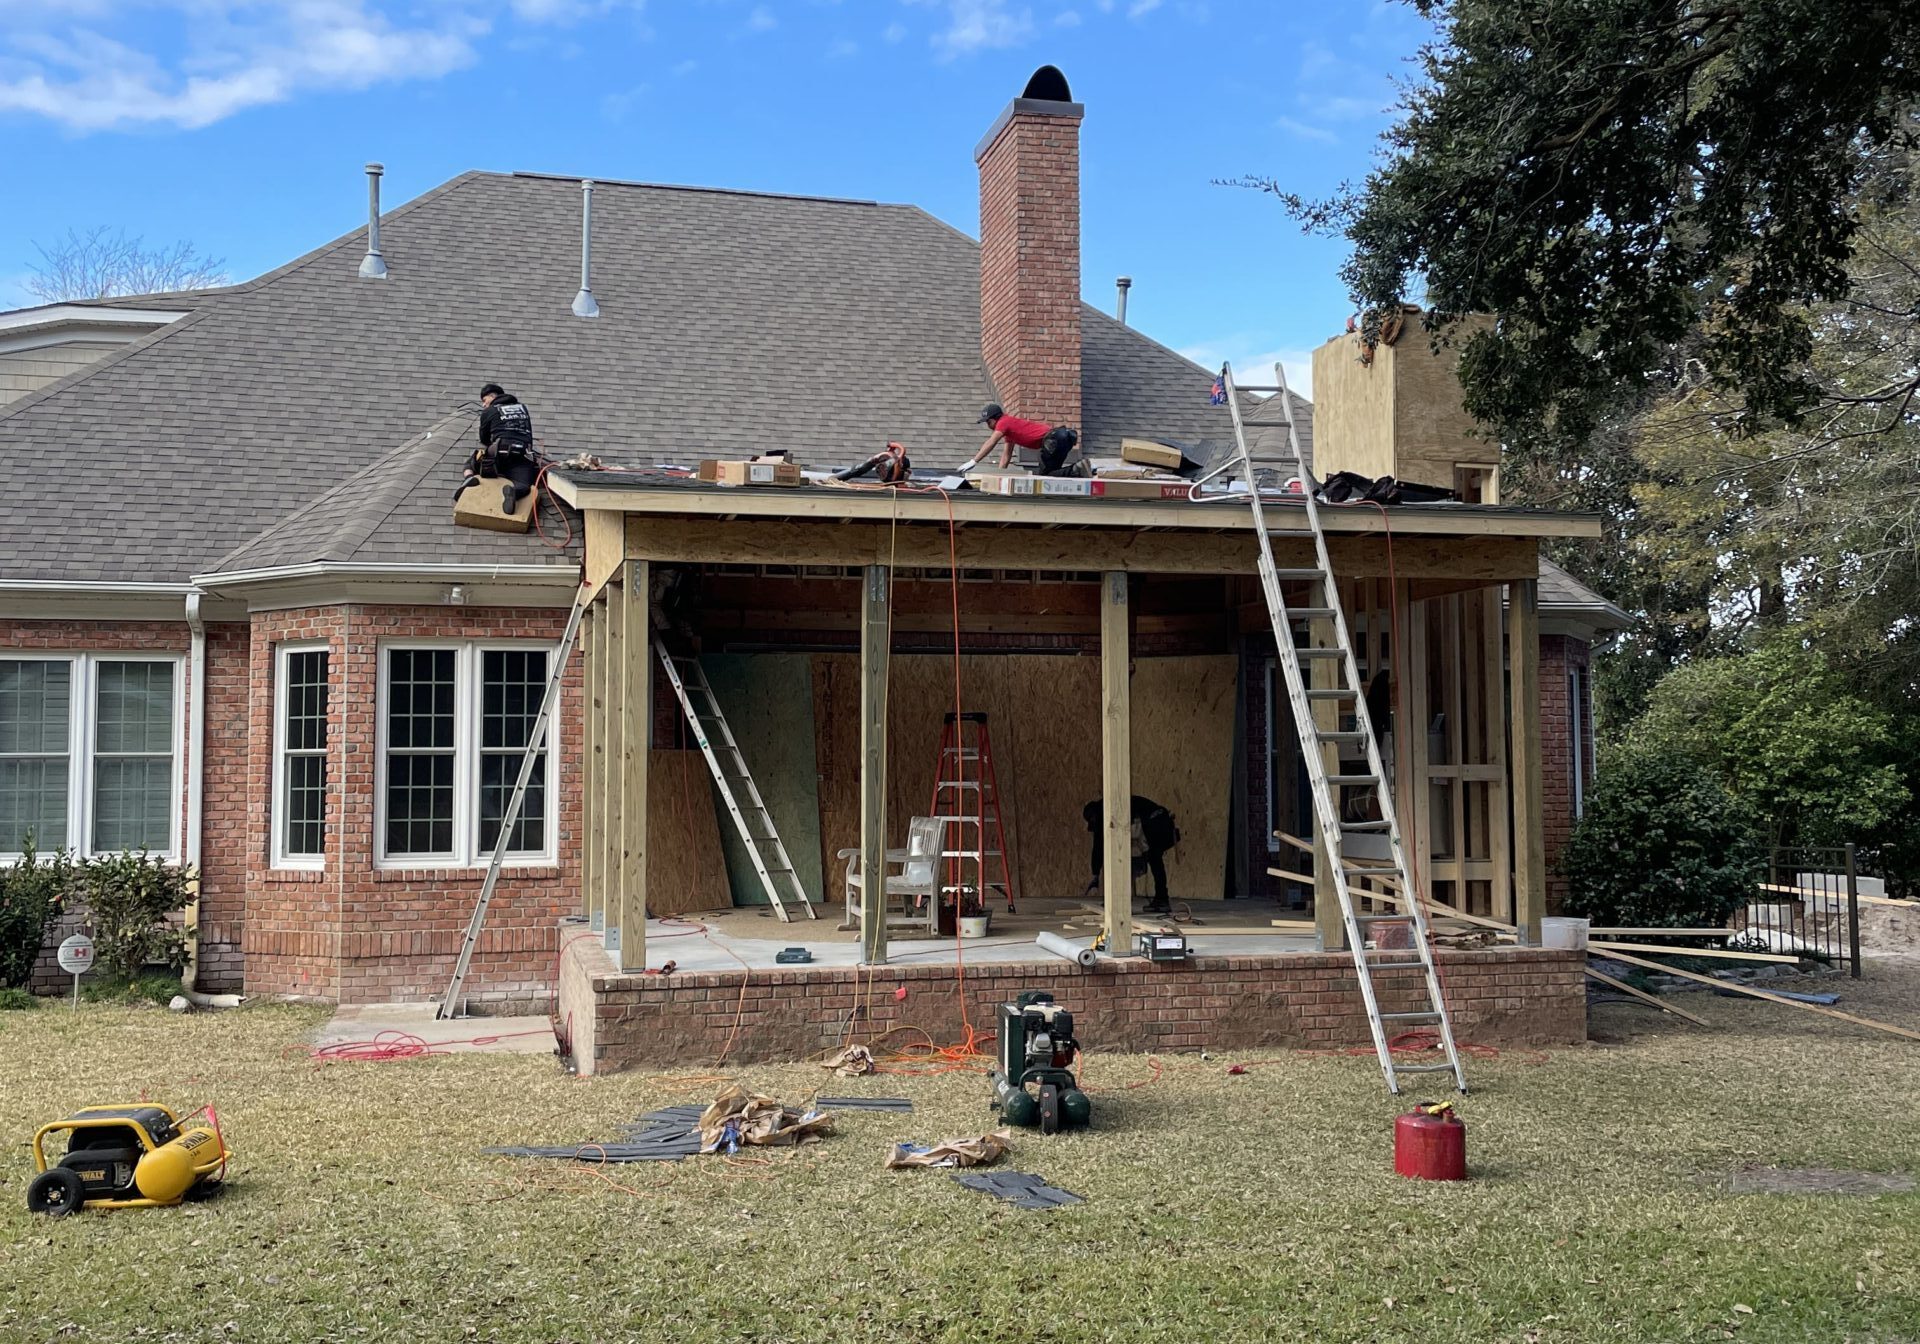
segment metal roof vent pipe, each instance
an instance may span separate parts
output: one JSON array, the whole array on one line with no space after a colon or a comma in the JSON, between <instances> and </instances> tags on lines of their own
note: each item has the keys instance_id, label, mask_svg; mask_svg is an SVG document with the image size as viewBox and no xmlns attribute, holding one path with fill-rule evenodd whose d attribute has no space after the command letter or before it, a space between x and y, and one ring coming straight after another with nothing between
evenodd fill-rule
<instances>
[{"instance_id":1,"label":"metal roof vent pipe","mask_svg":"<svg viewBox=\"0 0 1920 1344\"><path fill-rule=\"evenodd\" d=\"M360 265L358 274L361 278L384 279L390 275L380 247L380 180L384 170L382 164L375 162L366 165L369 195L368 251Z\"/></svg>"},{"instance_id":2,"label":"metal roof vent pipe","mask_svg":"<svg viewBox=\"0 0 1920 1344\"><path fill-rule=\"evenodd\" d=\"M591 282L591 212L594 184L591 179L582 180L582 220L580 288L573 301L571 310L576 317L590 318L599 316L599 307L592 293Z\"/></svg>"},{"instance_id":3,"label":"metal roof vent pipe","mask_svg":"<svg viewBox=\"0 0 1920 1344\"><path fill-rule=\"evenodd\" d=\"M1132 281L1129 276L1121 276L1116 279L1117 296L1116 301L1116 319L1124 326L1127 321L1127 314L1128 296Z\"/></svg>"}]
</instances>

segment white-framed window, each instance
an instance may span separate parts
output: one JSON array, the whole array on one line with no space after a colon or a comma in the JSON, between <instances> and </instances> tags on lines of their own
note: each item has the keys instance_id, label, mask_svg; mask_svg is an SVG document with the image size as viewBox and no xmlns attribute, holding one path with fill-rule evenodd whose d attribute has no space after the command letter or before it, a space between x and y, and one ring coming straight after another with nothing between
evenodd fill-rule
<instances>
[{"instance_id":1,"label":"white-framed window","mask_svg":"<svg viewBox=\"0 0 1920 1344\"><path fill-rule=\"evenodd\" d=\"M1575 665L1568 668L1571 793L1572 815L1576 820L1584 815L1584 805L1590 765L1587 760L1587 728L1590 722L1590 700L1591 690L1588 669Z\"/></svg>"},{"instance_id":2,"label":"white-framed window","mask_svg":"<svg viewBox=\"0 0 1920 1344\"><path fill-rule=\"evenodd\" d=\"M171 859L179 855L183 670L179 656L10 653L0 654L0 856L18 857L29 833L40 853L67 849L85 855L140 851Z\"/></svg>"},{"instance_id":3,"label":"white-framed window","mask_svg":"<svg viewBox=\"0 0 1920 1344\"><path fill-rule=\"evenodd\" d=\"M276 676L272 813L272 864L280 868L318 868L324 865L327 826L329 650L326 645L284 644L276 650Z\"/></svg>"},{"instance_id":4,"label":"white-framed window","mask_svg":"<svg viewBox=\"0 0 1920 1344\"><path fill-rule=\"evenodd\" d=\"M478 866L489 861L545 688L553 647L545 643L465 641L395 642L381 647L376 820L379 861L387 867ZM519 863L553 862L554 842L550 801L556 734L551 724L535 763L528 794L506 855Z\"/></svg>"}]
</instances>

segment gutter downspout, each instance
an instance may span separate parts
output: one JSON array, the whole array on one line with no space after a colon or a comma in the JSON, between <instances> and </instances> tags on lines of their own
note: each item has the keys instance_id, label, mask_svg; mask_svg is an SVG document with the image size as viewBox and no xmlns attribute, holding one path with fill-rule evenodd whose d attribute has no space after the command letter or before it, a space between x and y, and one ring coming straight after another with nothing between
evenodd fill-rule
<instances>
[{"instance_id":1,"label":"gutter downspout","mask_svg":"<svg viewBox=\"0 0 1920 1344\"><path fill-rule=\"evenodd\" d=\"M185 862L193 869L192 897L184 916L188 935L187 958L182 974L183 990L194 992L199 960L199 905L204 793L204 763L207 649L205 625L201 613L202 592L195 588L185 596L185 619L191 633L189 669L187 792L184 849Z\"/></svg>"}]
</instances>

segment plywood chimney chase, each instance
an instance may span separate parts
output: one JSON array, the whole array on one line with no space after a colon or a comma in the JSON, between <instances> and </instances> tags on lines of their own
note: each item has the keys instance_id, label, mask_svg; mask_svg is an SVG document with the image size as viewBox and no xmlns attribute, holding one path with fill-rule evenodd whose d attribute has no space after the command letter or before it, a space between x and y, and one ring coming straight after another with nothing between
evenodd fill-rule
<instances>
[{"instance_id":1,"label":"plywood chimney chase","mask_svg":"<svg viewBox=\"0 0 1920 1344\"><path fill-rule=\"evenodd\" d=\"M1368 350L1357 332L1339 334L1313 353L1314 466L1322 477L1346 470L1370 478L1385 476L1453 489L1467 502L1499 503L1498 447L1464 408L1457 370L1461 348L1474 333L1492 326L1493 318L1474 314L1443 328L1441 348L1436 352L1418 309L1407 309L1397 322L1389 318L1380 344Z\"/></svg>"},{"instance_id":2,"label":"plywood chimney chase","mask_svg":"<svg viewBox=\"0 0 1920 1344\"><path fill-rule=\"evenodd\" d=\"M1061 425L1081 424L1081 343L1079 129L1084 107L1072 101L1066 78L1053 66L1042 66L1029 81L1022 95L1008 104L976 148L981 194L981 329L983 358L1001 404L1014 415Z\"/></svg>"}]
</instances>

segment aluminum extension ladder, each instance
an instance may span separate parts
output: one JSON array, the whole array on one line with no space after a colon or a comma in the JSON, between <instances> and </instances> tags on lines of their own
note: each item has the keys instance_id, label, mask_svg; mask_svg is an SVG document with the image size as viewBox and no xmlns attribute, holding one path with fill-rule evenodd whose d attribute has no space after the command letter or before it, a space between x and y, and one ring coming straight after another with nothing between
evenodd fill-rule
<instances>
[{"instance_id":1,"label":"aluminum extension ladder","mask_svg":"<svg viewBox=\"0 0 1920 1344\"><path fill-rule=\"evenodd\" d=\"M694 733L723 800L776 914L783 921L791 921L787 901L797 901L809 919L819 917L802 884L700 663L698 657L672 655L664 637L657 635L653 643L685 716ZM785 900L781 894L782 885L789 889Z\"/></svg>"},{"instance_id":2,"label":"aluminum extension ladder","mask_svg":"<svg viewBox=\"0 0 1920 1344\"><path fill-rule=\"evenodd\" d=\"M557 706L565 671L578 638L581 623L593 592L584 582L578 591L558 645L551 659L547 683L526 743L518 775L501 821L500 829L476 905L463 937L452 978L435 1015L439 1020L456 1017L471 961L484 925L513 832L521 815L533 772Z\"/></svg>"},{"instance_id":3,"label":"aluminum extension ladder","mask_svg":"<svg viewBox=\"0 0 1920 1344\"><path fill-rule=\"evenodd\" d=\"M1258 568L1322 838L1320 861L1327 863L1337 897L1373 1041L1390 1093L1399 1094L1401 1074L1449 1073L1461 1094L1467 1085L1433 957L1429 921L1409 867L1377 737L1365 707L1363 687L1314 495L1316 485L1301 454L1284 368L1276 365L1276 386L1247 389L1281 396L1290 458L1300 481L1317 560L1314 569L1277 569L1230 367L1223 363L1221 379L1236 438L1236 464L1244 474L1259 549ZM1382 973L1419 975L1427 1007L1382 1013L1373 978ZM1424 1027L1436 1032L1447 1063L1397 1064L1389 1042L1399 1030ZM1349 866L1344 851L1348 834L1385 832L1392 860L1388 866ZM1365 789L1377 803L1377 820L1343 821L1336 790ZM1365 774L1328 774L1322 748L1364 746ZM1312 713L1316 702L1352 703L1354 726L1352 730L1322 730ZM1365 897L1402 907L1395 914L1357 913L1352 882L1362 879L1389 885L1385 894L1363 891ZM1331 647L1298 646L1292 624L1303 621L1330 624L1335 641ZM1282 585L1288 581L1319 585L1318 605L1289 607ZM1333 668L1332 684L1309 687L1303 673L1303 659ZM1373 932L1398 927L1412 947L1369 947Z\"/></svg>"}]
</instances>

